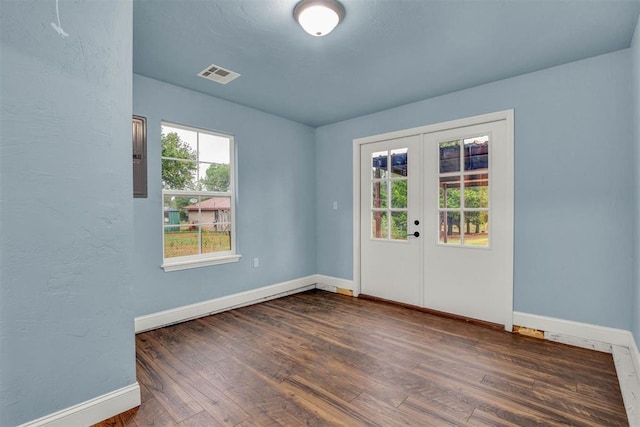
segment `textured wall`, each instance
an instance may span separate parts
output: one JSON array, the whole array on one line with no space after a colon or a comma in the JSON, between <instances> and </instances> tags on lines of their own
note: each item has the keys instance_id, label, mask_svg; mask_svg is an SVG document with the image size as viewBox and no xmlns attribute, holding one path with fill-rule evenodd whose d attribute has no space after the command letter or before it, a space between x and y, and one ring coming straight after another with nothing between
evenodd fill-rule
<instances>
[{"instance_id":1,"label":"textured wall","mask_svg":"<svg viewBox=\"0 0 640 427\"><path fill-rule=\"evenodd\" d=\"M631 316L631 286L634 263L633 256L634 192L638 190L633 180L634 160L630 153L633 148L632 129L631 63L629 49L415 103L316 129L318 240L318 273L352 279L352 140L356 138L513 108L515 112L515 224L514 307L518 311L608 326L629 329ZM336 200L343 209L334 212L331 202Z\"/></svg>"},{"instance_id":2,"label":"textured wall","mask_svg":"<svg viewBox=\"0 0 640 427\"><path fill-rule=\"evenodd\" d=\"M136 199L134 203L135 237L134 299L136 316L215 298L314 274L316 270L314 132L312 128L249 108L134 74L134 114L147 117L148 143L148 199ZM234 135L237 153L237 248L242 257L238 263L234 263L165 273L160 267L162 263L162 225L160 125L162 120ZM260 258L260 268L253 268L253 257Z\"/></svg>"},{"instance_id":3,"label":"textured wall","mask_svg":"<svg viewBox=\"0 0 640 427\"><path fill-rule=\"evenodd\" d=\"M69 37L61 38L49 24L56 20L55 1L2 1L0 13L0 197L0 373L1 391L0 426L10 426L26 422L135 383L134 327L130 292L133 218L131 173L132 9L131 2L60 1L60 20Z\"/></svg>"}]
</instances>

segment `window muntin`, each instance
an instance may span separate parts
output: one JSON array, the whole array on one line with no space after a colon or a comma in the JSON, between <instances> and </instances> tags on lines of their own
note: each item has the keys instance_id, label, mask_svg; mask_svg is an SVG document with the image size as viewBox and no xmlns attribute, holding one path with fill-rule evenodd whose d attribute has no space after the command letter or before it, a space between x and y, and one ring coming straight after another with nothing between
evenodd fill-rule
<instances>
[{"instance_id":1,"label":"window muntin","mask_svg":"<svg viewBox=\"0 0 640 427\"><path fill-rule=\"evenodd\" d=\"M490 214L489 185L489 134L473 137L450 141L443 141L439 143L439 199L438 204L439 218L438 243L444 245L489 247L489 218Z\"/></svg>"},{"instance_id":2,"label":"window muntin","mask_svg":"<svg viewBox=\"0 0 640 427\"><path fill-rule=\"evenodd\" d=\"M163 267L167 270L178 264L183 268L227 262L237 261L239 257L235 253L235 205L233 171L234 157L233 137L208 131L162 122L162 155L163 239Z\"/></svg>"}]
</instances>

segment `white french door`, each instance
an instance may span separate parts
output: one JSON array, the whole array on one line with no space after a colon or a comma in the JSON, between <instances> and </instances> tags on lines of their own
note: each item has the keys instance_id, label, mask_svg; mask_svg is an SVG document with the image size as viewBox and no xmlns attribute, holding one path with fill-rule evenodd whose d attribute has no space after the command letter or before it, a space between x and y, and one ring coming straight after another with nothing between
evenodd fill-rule
<instances>
[{"instance_id":1,"label":"white french door","mask_svg":"<svg viewBox=\"0 0 640 427\"><path fill-rule=\"evenodd\" d=\"M366 144L361 147L361 163L360 167L361 201L360 211L362 264L362 293L414 305L421 305L422 297L422 246L420 241L421 225L421 152L420 135Z\"/></svg>"},{"instance_id":2,"label":"white french door","mask_svg":"<svg viewBox=\"0 0 640 427\"><path fill-rule=\"evenodd\" d=\"M513 144L512 111L498 116L481 117L411 130L408 136L370 138L356 142L359 147L359 202L360 293L503 325L510 330L512 325L513 291Z\"/></svg>"}]
</instances>

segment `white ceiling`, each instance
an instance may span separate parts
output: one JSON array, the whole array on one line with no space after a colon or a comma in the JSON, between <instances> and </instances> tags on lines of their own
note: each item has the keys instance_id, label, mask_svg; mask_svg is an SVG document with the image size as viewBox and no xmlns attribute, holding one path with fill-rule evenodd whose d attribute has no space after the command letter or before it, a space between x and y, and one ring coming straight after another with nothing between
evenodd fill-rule
<instances>
[{"instance_id":1,"label":"white ceiling","mask_svg":"<svg viewBox=\"0 0 640 427\"><path fill-rule=\"evenodd\" d=\"M317 38L307 35L293 19L294 0L134 0L134 72L143 75L258 109L315 127L498 80L629 47L640 11L640 0L341 0L347 13L344 20L329 36ZM241 77L225 86L195 76L212 63L240 73Z\"/></svg>"}]
</instances>

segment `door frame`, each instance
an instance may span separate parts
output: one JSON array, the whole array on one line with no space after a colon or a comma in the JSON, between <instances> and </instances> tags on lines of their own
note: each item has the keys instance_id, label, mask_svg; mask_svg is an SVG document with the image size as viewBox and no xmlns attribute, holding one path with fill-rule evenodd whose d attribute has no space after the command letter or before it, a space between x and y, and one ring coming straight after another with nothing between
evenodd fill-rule
<instances>
[{"instance_id":1,"label":"door frame","mask_svg":"<svg viewBox=\"0 0 640 427\"><path fill-rule=\"evenodd\" d=\"M511 331L513 326L513 269L514 263L513 248L514 226L514 109L495 112L407 129L355 139L353 141L353 274L354 296L358 296L361 291L361 222L360 218L361 196L361 172L360 168L361 156L361 145L420 134L422 145L425 139L421 135L460 128L468 126L500 121L505 121L507 126L505 153L508 160L506 167L507 183L507 194L506 207L508 211L506 227L511 237L508 239L505 264L507 283L505 291L505 330Z\"/></svg>"}]
</instances>

